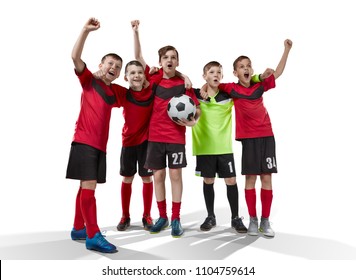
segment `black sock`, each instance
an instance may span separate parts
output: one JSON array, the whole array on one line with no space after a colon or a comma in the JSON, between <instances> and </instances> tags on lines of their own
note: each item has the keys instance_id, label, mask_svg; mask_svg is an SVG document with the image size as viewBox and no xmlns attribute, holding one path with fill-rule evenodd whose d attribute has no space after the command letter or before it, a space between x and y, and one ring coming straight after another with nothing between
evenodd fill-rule
<instances>
[{"instance_id":1,"label":"black sock","mask_svg":"<svg viewBox=\"0 0 356 280\"><path fill-rule=\"evenodd\" d=\"M214 216L215 218L214 209L214 196L215 196L214 192L214 188L213 185L215 184L206 184L204 181L203 186L203 190L206 207L208 214L208 216Z\"/></svg>"},{"instance_id":2,"label":"black sock","mask_svg":"<svg viewBox=\"0 0 356 280\"><path fill-rule=\"evenodd\" d=\"M232 217L232 219L236 217L238 217L238 207L239 209L238 198L239 200L237 184L234 185L226 185L227 187L227 196L230 206Z\"/></svg>"}]
</instances>

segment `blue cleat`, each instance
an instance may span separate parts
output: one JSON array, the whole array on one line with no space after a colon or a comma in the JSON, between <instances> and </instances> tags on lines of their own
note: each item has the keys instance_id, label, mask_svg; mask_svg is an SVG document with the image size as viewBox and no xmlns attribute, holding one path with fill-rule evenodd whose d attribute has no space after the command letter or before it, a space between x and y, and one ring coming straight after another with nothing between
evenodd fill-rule
<instances>
[{"instance_id":1,"label":"blue cleat","mask_svg":"<svg viewBox=\"0 0 356 280\"><path fill-rule=\"evenodd\" d=\"M117 252L117 247L107 241L100 232L97 232L94 236L93 238L86 238L86 248L89 250L93 250L98 251L104 253L112 253Z\"/></svg>"},{"instance_id":2,"label":"blue cleat","mask_svg":"<svg viewBox=\"0 0 356 280\"><path fill-rule=\"evenodd\" d=\"M71 234L71 239L74 240L86 240L87 235L86 232L86 227L82 228L84 229L77 230L74 228L72 229Z\"/></svg>"},{"instance_id":3,"label":"blue cleat","mask_svg":"<svg viewBox=\"0 0 356 280\"><path fill-rule=\"evenodd\" d=\"M171 233L172 237L177 238L181 237L183 235L184 231L182 227L179 219L176 219L171 222Z\"/></svg>"},{"instance_id":4,"label":"blue cleat","mask_svg":"<svg viewBox=\"0 0 356 280\"><path fill-rule=\"evenodd\" d=\"M168 228L168 219L159 217L159 218L156 222L150 229L150 233L153 234L159 233L161 230L166 228L167 226Z\"/></svg>"}]
</instances>

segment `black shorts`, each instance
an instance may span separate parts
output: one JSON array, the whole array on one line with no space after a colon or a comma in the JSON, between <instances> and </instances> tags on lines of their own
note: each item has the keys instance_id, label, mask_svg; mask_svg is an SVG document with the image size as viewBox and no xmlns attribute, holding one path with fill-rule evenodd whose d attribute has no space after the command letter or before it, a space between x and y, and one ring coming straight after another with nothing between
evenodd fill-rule
<instances>
[{"instance_id":1,"label":"black shorts","mask_svg":"<svg viewBox=\"0 0 356 280\"><path fill-rule=\"evenodd\" d=\"M120 162L120 175L127 177L130 177L135 175L137 171L137 165L138 167L138 173L140 177L152 176L153 174L152 170L144 168L144 164L146 160L147 151L147 147L148 141L146 141L138 145L127 147L122 147L121 151Z\"/></svg>"},{"instance_id":2,"label":"black shorts","mask_svg":"<svg viewBox=\"0 0 356 280\"><path fill-rule=\"evenodd\" d=\"M187 165L185 148L185 144L176 144L156 142L149 142L148 143L146 163L145 164L145 168L154 170L158 170L166 168L167 164L167 158L168 160L168 167L172 169L186 167Z\"/></svg>"},{"instance_id":3,"label":"black shorts","mask_svg":"<svg viewBox=\"0 0 356 280\"><path fill-rule=\"evenodd\" d=\"M233 154L224 154L220 155L196 155L196 165L195 174L202 177L207 178L215 178L217 174L218 178L227 178L236 177L234 158Z\"/></svg>"},{"instance_id":4,"label":"black shorts","mask_svg":"<svg viewBox=\"0 0 356 280\"><path fill-rule=\"evenodd\" d=\"M66 178L70 179L85 180L95 180L99 183L106 183L106 153L88 145L72 142L66 174Z\"/></svg>"},{"instance_id":5,"label":"black shorts","mask_svg":"<svg viewBox=\"0 0 356 280\"><path fill-rule=\"evenodd\" d=\"M257 175L269 173L277 173L276 151L275 146L275 140L274 136L269 136L271 137L267 137L244 139L241 140L242 146L242 175Z\"/></svg>"}]
</instances>

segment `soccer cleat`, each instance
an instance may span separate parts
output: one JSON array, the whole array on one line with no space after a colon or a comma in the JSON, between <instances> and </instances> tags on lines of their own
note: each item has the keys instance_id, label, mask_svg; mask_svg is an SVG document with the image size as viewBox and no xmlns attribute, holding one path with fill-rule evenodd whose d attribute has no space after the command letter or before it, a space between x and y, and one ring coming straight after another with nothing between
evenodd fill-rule
<instances>
[{"instance_id":1,"label":"soccer cleat","mask_svg":"<svg viewBox=\"0 0 356 280\"><path fill-rule=\"evenodd\" d=\"M118 225L117 226L117 230L120 231L125 231L130 225L130 218L122 217Z\"/></svg>"},{"instance_id":2,"label":"soccer cleat","mask_svg":"<svg viewBox=\"0 0 356 280\"><path fill-rule=\"evenodd\" d=\"M171 233L172 237L177 238L181 237L183 235L184 231L182 227L179 219L174 219L171 223Z\"/></svg>"},{"instance_id":3,"label":"soccer cleat","mask_svg":"<svg viewBox=\"0 0 356 280\"><path fill-rule=\"evenodd\" d=\"M273 230L270 225L269 219L261 217L261 220L259 230L261 233L267 237L273 237L275 236L275 232Z\"/></svg>"},{"instance_id":4,"label":"soccer cleat","mask_svg":"<svg viewBox=\"0 0 356 280\"><path fill-rule=\"evenodd\" d=\"M232 227L239 233L245 233L247 232L247 228L245 226L242 221L242 219L236 216L236 217L231 220L231 227Z\"/></svg>"},{"instance_id":5,"label":"soccer cleat","mask_svg":"<svg viewBox=\"0 0 356 280\"><path fill-rule=\"evenodd\" d=\"M248 226L247 234L251 236L257 236L258 234L258 218L256 217L250 217L249 228Z\"/></svg>"},{"instance_id":6,"label":"soccer cleat","mask_svg":"<svg viewBox=\"0 0 356 280\"><path fill-rule=\"evenodd\" d=\"M73 227L72 231L71 232L71 239L74 240L85 240L87 236L86 231L86 227L82 228L84 229L77 230Z\"/></svg>"},{"instance_id":7,"label":"soccer cleat","mask_svg":"<svg viewBox=\"0 0 356 280\"><path fill-rule=\"evenodd\" d=\"M97 232L94 236L93 238L86 238L86 248L89 250L93 250L98 251L104 253L112 253L117 252L117 250L116 246L110 243L105 239L101 233L102 232Z\"/></svg>"},{"instance_id":8,"label":"soccer cleat","mask_svg":"<svg viewBox=\"0 0 356 280\"><path fill-rule=\"evenodd\" d=\"M143 226L145 230L150 230L153 225L153 222L151 217L149 216L144 216L142 219Z\"/></svg>"},{"instance_id":9,"label":"soccer cleat","mask_svg":"<svg viewBox=\"0 0 356 280\"><path fill-rule=\"evenodd\" d=\"M203 224L201 224L200 229L203 231L209 231L214 227L216 226L216 218L213 216L208 216L205 220Z\"/></svg>"},{"instance_id":10,"label":"soccer cleat","mask_svg":"<svg viewBox=\"0 0 356 280\"><path fill-rule=\"evenodd\" d=\"M159 233L161 230L166 228L167 226L168 228L168 219L160 217L159 218L156 222L150 229L150 233L153 234Z\"/></svg>"}]
</instances>

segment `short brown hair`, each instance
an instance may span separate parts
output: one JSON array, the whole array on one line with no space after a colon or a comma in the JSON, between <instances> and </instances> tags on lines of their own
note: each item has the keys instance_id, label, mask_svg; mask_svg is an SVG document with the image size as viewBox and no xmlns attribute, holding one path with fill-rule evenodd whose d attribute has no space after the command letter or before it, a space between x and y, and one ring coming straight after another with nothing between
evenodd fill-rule
<instances>
[{"instance_id":1,"label":"short brown hair","mask_svg":"<svg viewBox=\"0 0 356 280\"><path fill-rule=\"evenodd\" d=\"M104 62L107 57L112 57L117 60L121 61L121 63L123 62L122 58L118 55L114 53L109 53L105 55L104 55L101 60L101 63L105 63Z\"/></svg>"},{"instance_id":2,"label":"short brown hair","mask_svg":"<svg viewBox=\"0 0 356 280\"><path fill-rule=\"evenodd\" d=\"M243 60L244 59L248 59L250 62L251 64L251 61L249 57L243 55L241 56L240 56L236 59L235 60L233 63L233 70L237 70L237 63Z\"/></svg>"},{"instance_id":3,"label":"short brown hair","mask_svg":"<svg viewBox=\"0 0 356 280\"><path fill-rule=\"evenodd\" d=\"M179 61L179 56L178 52L175 47L168 45L166 46L165 46L159 49L158 52L159 57L159 61L161 61L162 56L164 56L168 51L172 50L176 52L177 56L177 60Z\"/></svg>"},{"instance_id":4,"label":"short brown hair","mask_svg":"<svg viewBox=\"0 0 356 280\"><path fill-rule=\"evenodd\" d=\"M137 67L142 67L143 71L144 69L144 68L141 62L137 61L138 60L133 60L129 62L128 62L125 67L125 73L127 72L127 68L132 65L139 66Z\"/></svg>"},{"instance_id":5,"label":"short brown hair","mask_svg":"<svg viewBox=\"0 0 356 280\"><path fill-rule=\"evenodd\" d=\"M222 67L222 66L219 62L215 61L210 61L210 62L206 64L203 68L203 74L206 74L209 70L211 68L216 66L217 67L223 68Z\"/></svg>"}]
</instances>

